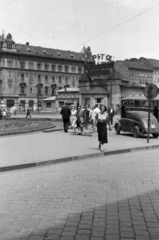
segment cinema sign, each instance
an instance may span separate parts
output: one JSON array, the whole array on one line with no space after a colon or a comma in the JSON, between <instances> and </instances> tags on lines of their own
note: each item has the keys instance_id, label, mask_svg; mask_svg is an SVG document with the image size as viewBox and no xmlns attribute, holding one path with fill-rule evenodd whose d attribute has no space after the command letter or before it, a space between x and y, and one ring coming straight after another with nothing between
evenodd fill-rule
<instances>
[{"instance_id":1,"label":"cinema sign","mask_svg":"<svg viewBox=\"0 0 159 240\"><path fill-rule=\"evenodd\" d=\"M86 60L85 58L86 62L91 62L94 61L92 62L97 61L112 61L112 56L107 54L108 55L104 54L95 54L97 55L93 55L89 57L87 57Z\"/></svg>"}]
</instances>

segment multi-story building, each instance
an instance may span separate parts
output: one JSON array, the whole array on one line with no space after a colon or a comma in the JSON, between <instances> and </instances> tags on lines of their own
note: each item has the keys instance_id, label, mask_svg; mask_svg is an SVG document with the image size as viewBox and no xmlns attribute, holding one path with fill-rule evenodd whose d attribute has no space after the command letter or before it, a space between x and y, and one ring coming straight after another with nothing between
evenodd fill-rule
<instances>
[{"instance_id":1,"label":"multi-story building","mask_svg":"<svg viewBox=\"0 0 159 240\"><path fill-rule=\"evenodd\" d=\"M123 77L129 81L129 84L145 85L147 83L152 83L153 81L153 68L147 65L143 62L142 62L138 59L134 59L136 58L128 60L122 61L118 61L115 63L115 67L116 71L120 72L120 75L121 73Z\"/></svg>"},{"instance_id":2,"label":"multi-story building","mask_svg":"<svg viewBox=\"0 0 159 240\"><path fill-rule=\"evenodd\" d=\"M74 88L78 87L78 82L80 77L84 71L84 64L83 53L73 52L47 48L35 46L30 46L29 43L23 44L18 44L13 41L11 33L6 36L8 37L4 37L4 35L0 36L0 98L8 108L15 106L19 109L24 110L28 107L33 108L39 106L43 108L58 108L59 106L58 100L56 100L56 92L66 86ZM42 100L52 96L53 96L51 103Z\"/></svg>"},{"instance_id":3,"label":"multi-story building","mask_svg":"<svg viewBox=\"0 0 159 240\"><path fill-rule=\"evenodd\" d=\"M103 64L97 65L89 65L85 67L85 72L79 81L80 99L80 104L84 105L86 102L91 106L97 103L106 105L113 104L116 111L120 109L121 98L128 96L143 96L143 90L147 82L148 83L153 83L153 68L140 61L136 59L130 59L132 60L119 61L115 62L111 61Z\"/></svg>"},{"instance_id":4,"label":"multi-story building","mask_svg":"<svg viewBox=\"0 0 159 240\"><path fill-rule=\"evenodd\" d=\"M148 66L153 69L153 83L157 85L159 88L159 60L153 59L142 58L144 57L140 58L140 61L144 63Z\"/></svg>"}]
</instances>

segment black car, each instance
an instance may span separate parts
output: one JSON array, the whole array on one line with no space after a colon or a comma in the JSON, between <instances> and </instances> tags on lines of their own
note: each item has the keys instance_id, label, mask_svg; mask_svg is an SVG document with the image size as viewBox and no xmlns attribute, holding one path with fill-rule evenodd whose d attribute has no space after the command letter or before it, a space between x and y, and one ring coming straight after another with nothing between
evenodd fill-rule
<instances>
[{"instance_id":1,"label":"black car","mask_svg":"<svg viewBox=\"0 0 159 240\"><path fill-rule=\"evenodd\" d=\"M147 134L148 132L148 112L140 111L129 111L128 113L127 111L125 118L121 118L115 125L115 128L116 134L120 134L120 132L132 132L134 137L137 138L142 134ZM159 124L157 119L151 114L150 115L150 128L149 133L153 135L154 138L157 138L159 135Z\"/></svg>"}]
</instances>

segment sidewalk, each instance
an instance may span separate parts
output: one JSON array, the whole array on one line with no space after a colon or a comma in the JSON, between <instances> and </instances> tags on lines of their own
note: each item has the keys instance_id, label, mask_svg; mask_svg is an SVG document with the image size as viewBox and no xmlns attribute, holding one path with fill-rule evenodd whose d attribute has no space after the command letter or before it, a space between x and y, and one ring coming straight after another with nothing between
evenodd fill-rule
<instances>
[{"instance_id":1,"label":"sidewalk","mask_svg":"<svg viewBox=\"0 0 159 240\"><path fill-rule=\"evenodd\" d=\"M4 171L24 168L56 163L69 161L73 160L89 158L93 157L104 156L108 157L108 155L115 154L154 148L159 148L159 139L150 138L150 143L147 143L147 139L146 136L141 138L135 138L130 134L124 134L116 135L114 128L112 131L108 131L108 139L109 143L105 145L106 152L102 153L99 151L98 146L97 132L92 133L92 136L88 135L77 135L73 134L71 129L67 134L62 131L46 133L40 132L21 135L5 136L0 138L0 171Z\"/></svg>"}]
</instances>

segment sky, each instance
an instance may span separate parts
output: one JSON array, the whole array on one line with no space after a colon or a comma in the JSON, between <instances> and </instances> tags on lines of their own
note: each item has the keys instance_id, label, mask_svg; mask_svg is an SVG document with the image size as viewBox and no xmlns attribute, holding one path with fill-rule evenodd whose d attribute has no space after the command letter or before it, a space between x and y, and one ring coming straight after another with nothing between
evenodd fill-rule
<instances>
[{"instance_id":1,"label":"sky","mask_svg":"<svg viewBox=\"0 0 159 240\"><path fill-rule=\"evenodd\" d=\"M112 56L114 60L120 60L143 57L150 58L159 59L159 0L0 0L0 34L4 31L5 36L6 34L11 33L14 40L17 43L25 44L27 42L34 46L41 46L55 49L68 50L79 52L82 50L83 46L88 47L89 45L93 54L108 54Z\"/></svg>"}]
</instances>

